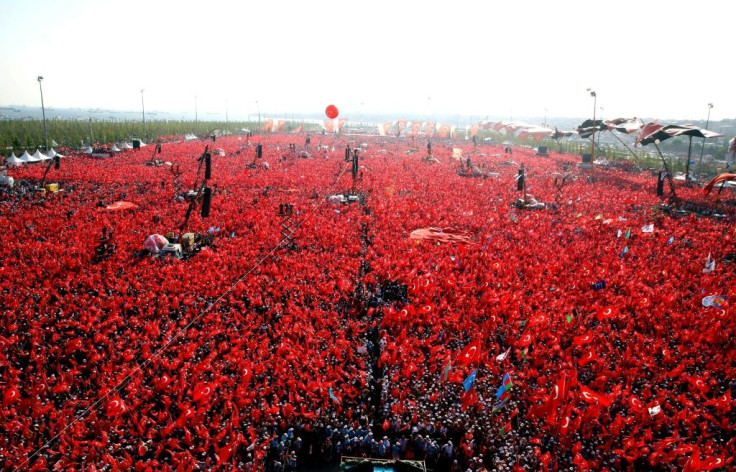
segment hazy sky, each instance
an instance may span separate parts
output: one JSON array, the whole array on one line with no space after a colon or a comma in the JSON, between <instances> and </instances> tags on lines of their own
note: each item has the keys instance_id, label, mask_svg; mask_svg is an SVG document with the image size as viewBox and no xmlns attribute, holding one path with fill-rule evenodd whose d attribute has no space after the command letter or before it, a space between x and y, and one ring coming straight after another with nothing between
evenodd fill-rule
<instances>
[{"instance_id":1,"label":"hazy sky","mask_svg":"<svg viewBox=\"0 0 736 472\"><path fill-rule=\"evenodd\" d=\"M423 118L434 113L523 118L529 116L590 117L594 102L585 89L595 89L604 118L634 116L664 119L706 119L708 102L713 102L712 121L736 116L733 64L727 53L734 43L734 7L730 2L637 0L597 1L518 1L498 0L433 2L406 0L274 1L268 0L210 1L0 0L0 105L40 106L37 76L42 74L45 106L141 110L141 89L145 89L145 110L194 111L196 97L200 115L223 114L227 103L230 116L261 113L313 112L322 117L325 106L333 102L348 119L351 112L405 112L408 118Z\"/></svg>"}]
</instances>

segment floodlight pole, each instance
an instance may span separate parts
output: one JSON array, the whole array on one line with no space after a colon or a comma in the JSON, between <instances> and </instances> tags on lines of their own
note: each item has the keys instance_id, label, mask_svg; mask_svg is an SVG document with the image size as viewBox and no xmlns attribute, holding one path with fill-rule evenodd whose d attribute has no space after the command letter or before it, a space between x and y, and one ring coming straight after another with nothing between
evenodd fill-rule
<instances>
[{"instance_id":1,"label":"floodlight pole","mask_svg":"<svg viewBox=\"0 0 736 472\"><path fill-rule=\"evenodd\" d=\"M42 84L43 76L38 76L38 78L41 100L42 109L43 127L45 146L45 152L48 152L49 148L48 143L47 128L46 124L45 111L43 96L42 88Z\"/></svg>"},{"instance_id":2,"label":"floodlight pole","mask_svg":"<svg viewBox=\"0 0 736 472\"><path fill-rule=\"evenodd\" d=\"M600 130L598 133L598 138L596 147L600 150L600 137L602 133ZM599 107L599 108L601 112L600 116L602 122L603 121L603 117L604 107Z\"/></svg>"},{"instance_id":3,"label":"floodlight pole","mask_svg":"<svg viewBox=\"0 0 736 472\"><path fill-rule=\"evenodd\" d=\"M140 90L141 94L142 112L144 139L147 140L146 127L145 115L144 96L144 92L145 88Z\"/></svg>"},{"instance_id":4,"label":"floodlight pole","mask_svg":"<svg viewBox=\"0 0 736 472\"><path fill-rule=\"evenodd\" d=\"M701 152L698 165L698 171L699 173L700 169L702 162L704 150L704 146L706 139L704 136L703 141L701 147ZM709 125L709 121L711 110L713 107L713 103L708 103L708 111L706 123L705 128L707 130Z\"/></svg>"},{"instance_id":5,"label":"floodlight pole","mask_svg":"<svg viewBox=\"0 0 736 472\"><path fill-rule=\"evenodd\" d=\"M595 135L596 125L595 123L596 119L596 115L597 95L595 91L591 91L590 94L594 99L593 114L593 132L591 136L591 162L595 161Z\"/></svg>"},{"instance_id":6,"label":"floodlight pole","mask_svg":"<svg viewBox=\"0 0 736 472\"><path fill-rule=\"evenodd\" d=\"M195 94L195 133L197 132L198 124L198 112L197 101L197 97Z\"/></svg>"}]
</instances>

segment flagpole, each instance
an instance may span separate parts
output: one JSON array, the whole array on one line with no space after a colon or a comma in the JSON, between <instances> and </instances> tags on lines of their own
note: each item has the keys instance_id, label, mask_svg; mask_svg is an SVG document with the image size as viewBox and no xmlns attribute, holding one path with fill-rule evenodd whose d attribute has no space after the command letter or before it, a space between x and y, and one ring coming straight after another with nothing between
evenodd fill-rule
<instances>
[{"instance_id":1,"label":"flagpole","mask_svg":"<svg viewBox=\"0 0 736 472\"><path fill-rule=\"evenodd\" d=\"M657 139L654 143L656 149L663 163L668 179L669 184L671 192L671 201L677 201L677 199L673 178L670 171L665 158L659 149Z\"/></svg>"}]
</instances>

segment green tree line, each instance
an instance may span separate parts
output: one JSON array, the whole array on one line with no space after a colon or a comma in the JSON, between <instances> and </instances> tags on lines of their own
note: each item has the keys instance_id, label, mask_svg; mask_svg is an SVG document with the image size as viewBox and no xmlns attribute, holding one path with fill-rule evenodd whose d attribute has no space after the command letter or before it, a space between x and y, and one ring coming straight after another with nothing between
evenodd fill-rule
<instances>
[{"instance_id":1,"label":"green tree line","mask_svg":"<svg viewBox=\"0 0 736 472\"><path fill-rule=\"evenodd\" d=\"M257 122L232 122L226 123L211 121L170 121L162 120L146 121L145 130L141 121L106 121L46 120L47 132L50 147L54 141L60 147L76 148L97 143L110 143L130 140L134 138L142 139L146 142L154 141L161 137L191 133L200 136L215 130L230 132L238 132L243 129L249 129L256 133L260 128ZM21 153L25 150L32 152L37 148L43 150L45 146L44 139L43 124L42 120L2 120L0 124L0 154Z\"/></svg>"}]
</instances>

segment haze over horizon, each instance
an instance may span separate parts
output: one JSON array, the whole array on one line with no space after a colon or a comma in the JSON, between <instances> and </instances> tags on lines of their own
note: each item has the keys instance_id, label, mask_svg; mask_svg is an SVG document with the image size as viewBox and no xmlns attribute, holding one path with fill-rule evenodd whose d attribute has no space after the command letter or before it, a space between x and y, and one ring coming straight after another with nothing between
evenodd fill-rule
<instances>
[{"instance_id":1,"label":"haze over horizon","mask_svg":"<svg viewBox=\"0 0 736 472\"><path fill-rule=\"evenodd\" d=\"M0 106L40 106L38 75L42 75L45 107L139 111L143 94L146 110L194 115L195 103L199 117L228 114L232 117L295 113L322 116L325 106L334 102L343 116L406 113L417 118L444 115L515 117L590 117L595 102L586 89L596 90L598 117L639 116L667 120L705 120L710 102L714 105L709 119L716 121L735 116L736 102L726 70L724 48L731 41L730 17L721 5L707 0L696 9L686 2L668 2L666 16L660 2L526 2L524 6L465 1L443 6L384 1L360 2L261 2L249 4L219 0L207 3L162 1L94 2L90 0L13 2L0 0L4 14L0 20L0 54L5 70L0 77Z\"/></svg>"}]
</instances>

